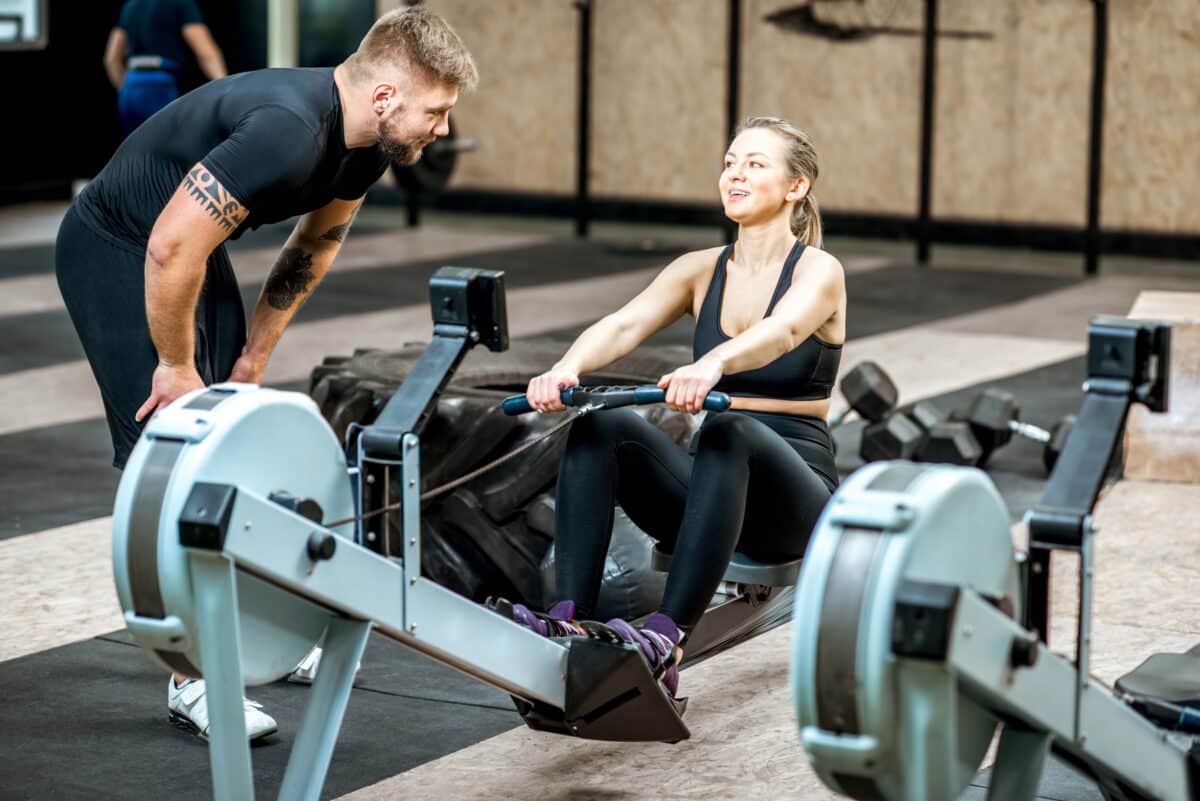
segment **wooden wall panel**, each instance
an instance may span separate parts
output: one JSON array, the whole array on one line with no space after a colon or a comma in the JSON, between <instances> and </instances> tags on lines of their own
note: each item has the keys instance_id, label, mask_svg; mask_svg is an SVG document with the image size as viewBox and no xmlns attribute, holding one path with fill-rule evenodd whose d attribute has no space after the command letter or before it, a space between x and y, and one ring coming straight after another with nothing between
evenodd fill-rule
<instances>
[{"instance_id":1,"label":"wooden wall panel","mask_svg":"<svg viewBox=\"0 0 1200 801\"><path fill-rule=\"evenodd\" d=\"M478 150L461 155L450 186L504 191L564 194L574 193L576 164L576 80L578 15L571 3L561 0L430 0L425 4L445 18L454 27L473 54L481 76L477 92L462 97L452 114L460 134L477 140ZM401 4L395 0L379 0L381 13Z\"/></svg>"},{"instance_id":2,"label":"wooden wall panel","mask_svg":"<svg viewBox=\"0 0 1200 801\"><path fill-rule=\"evenodd\" d=\"M594 7L591 191L596 195L719 203L717 184L725 147L726 101L727 0L598 0Z\"/></svg>"},{"instance_id":3,"label":"wooden wall panel","mask_svg":"<svg viewBox=\"0 0 1200 801\"><path fill-rule=\"evenodd\" d=\"M1078 0L990 0L986 3L952 0L940 4L938 57L933 216L1012 222L1026 221L1083 226L1086 216L1087 158L1092 51L1092 4Z\"/></svg>"},{"instance_id":4,"label":"wooden wall panel","mask_svg":"<svg viewBox=\"0 0 1200 801\"><path fill-rule=\"evenodd\" d=\"M918 160L920 64L919 40L901 35L871 35L859 40L834 40L813 34L794 32L786 22L772 22L767 19L801 5L794 0L745 0L742 115L782 116L811 134L820 160L820 175L813 192L825 209L906 214L915 213ZM820 5L820 20L841 27L866 25L911 27L919 24L919 4L908 0L868 0L864 4Z\"/></svg>"},{"instance_id":5,"label":"wooden wall panel","mask_svg":"<svg viewBox=\"0 0 1200 801\"><path fill-rule=\"evenodd\" d=\"M941 0L933 207L935 217L1080 226L1085 222L1089 100L1092 57L1092 3L1088 0ZM812 135L822 164L816 193L826 210L911 216L917 207L922 0L869 0L841 3L798 0L743 0L741 113L787 117ZM725 145L727 0L594 0L592 193L599 197L715 203L719 158ZM1111 26L1104 140L1103 224L1106 228L1200 233L1200 3L1195 0L1123 0L1108 3ZM480 90L462 100L454 115L462 131L480 142L480 150L461 159L452 187L570 195L575 185L578 12L568 0L429 0L460 32L481 66ZM399 5L398 0L379 0L380 11Z\"/></svg>"},{"instance_id":6,"label":"wooden wall panel","mask_svg":"<svg viewBox=\"0 0 1200 801\"><path fill-rule=\"evenodd\" d=\"M1200 3L1195 0L1123 0L1109 3L1110 30L1104 153L1102 224L1107 227L1181 233L1200 234Z\"/></svg>"}]
</instances>

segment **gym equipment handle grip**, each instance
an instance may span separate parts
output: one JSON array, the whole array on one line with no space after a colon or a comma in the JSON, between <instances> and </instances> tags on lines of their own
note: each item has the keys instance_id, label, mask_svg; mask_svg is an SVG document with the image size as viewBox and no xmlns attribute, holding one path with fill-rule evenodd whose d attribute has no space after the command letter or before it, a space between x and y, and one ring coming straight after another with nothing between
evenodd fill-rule
<instances>
[{"instance_id":1,"label":"gym equipment handle grip","mask_svg":"<svg viewBox=\"0 0 1200 801\"><path fill-rule=\"evenodd\" d=\"M591 403L599 403L605 408L615 408L623 406L662 403L665 399L665 390L652 385L631 387L571 387L562 391L560 396L563 403L568 406L582 406ZM502 406L503 412L508 415L518 415L533 411L524 395L515 395L504 399ZM709 392L703 404L704 409L712 411L725 411L731 406L731 399L726 393L716 392Z\"/></svg>"}]
</instances>

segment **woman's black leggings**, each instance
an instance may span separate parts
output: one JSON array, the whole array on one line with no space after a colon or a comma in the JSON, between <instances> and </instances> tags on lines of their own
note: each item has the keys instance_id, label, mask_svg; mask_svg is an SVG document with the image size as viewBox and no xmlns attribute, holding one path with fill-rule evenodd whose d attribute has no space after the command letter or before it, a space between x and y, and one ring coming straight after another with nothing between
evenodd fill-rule
<instances>
[{"instance_id":1,"label":"woman's black leggings","mask_svg":"<svg viewBox=\"0 0 1200 801\"><path fill-rule=\"evenodd\" d=\"M663 432L628 408L588 414L573 424L559 475L556 506L556 586L560 600L575 600L577 617L586 618L594 613L613 525L614 502L643 530L674 553L660 609L684 629L694 626L706 609L735 550L766 562L801 558L818 517L837 484L829 433L823 419L736 411L708 415L693 443L693 458Z\"/></svg>"}]
</instances>

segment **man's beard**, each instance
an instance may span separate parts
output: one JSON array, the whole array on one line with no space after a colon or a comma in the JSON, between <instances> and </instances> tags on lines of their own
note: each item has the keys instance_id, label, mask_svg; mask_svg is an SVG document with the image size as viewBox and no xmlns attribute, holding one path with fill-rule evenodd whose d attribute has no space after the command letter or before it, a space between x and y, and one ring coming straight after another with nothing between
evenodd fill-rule
<instances>
[{"instance_id":1,"label":"man's beard","mask_svg":"<svg viewBox=\"0 0 1200 801\"><path fill-rule=\"evenodd\" d=\"M410 166L419 160L422 152L415 146L423 140L418 139L412 140L402 140L394 138L385 131L382 122L378 126L379 145L389 161L399 166Z\"/></svg>"}]
</instances>

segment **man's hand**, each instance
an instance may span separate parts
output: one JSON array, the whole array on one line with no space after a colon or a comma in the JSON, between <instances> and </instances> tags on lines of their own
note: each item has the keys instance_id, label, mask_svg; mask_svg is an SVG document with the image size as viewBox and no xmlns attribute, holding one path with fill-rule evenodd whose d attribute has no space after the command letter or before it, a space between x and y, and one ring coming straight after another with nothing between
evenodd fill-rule
<instances>
[{"instance_id":1,"label":"man's hand","mask_svg":"<svg viewBox=\"0 0 1200 801\"><path fill-rule=\"evenodd\" d=\"M151 394L135 415L135 421L139 422L183 395L193 390L203 388L205 384L193 364L179 365L165 365L160 363L153 372Z\"/></svg>"},{"instance_id":2,"label":"man's hand","mask_svg":"<svg viewBox=\"0 0 1200 801\"><path fill-rule=\"evenodd\" d=\"M228 380L234 382L261 384L266 365L268 360L244 350L235 363Z\"/></svg>"}]
</instances>

